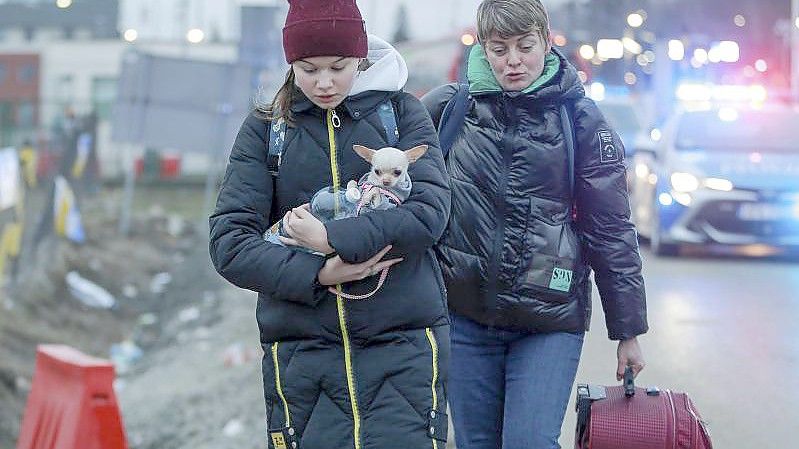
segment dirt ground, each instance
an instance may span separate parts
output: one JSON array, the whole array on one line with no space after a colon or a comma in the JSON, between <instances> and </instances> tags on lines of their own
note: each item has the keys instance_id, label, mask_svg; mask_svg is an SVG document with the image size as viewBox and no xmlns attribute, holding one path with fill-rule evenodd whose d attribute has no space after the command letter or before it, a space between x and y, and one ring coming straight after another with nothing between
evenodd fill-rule
<instances>
[{"instance_id":1,"label":"dirt ground","mask_svg":"<svg viewBox=\"0 0 799 449\"><path fill-rule=\"evenodd\" d=\"M266 428L260 369L261 353L254 316L255 296L231 286L223 286L202 302L201 318L191 323L173 319L169 327L175 342L145 356L138 373L123 377L119 395L131 448L150 449L264 448Z\"/></svg>"},{"instance_id":2,"label":"dirt ground","mask_svg":"<svg viewBox=\"0 0 799 449\"><path fill-rule=\"evenodd\" d=\"M15 448L27 396L31 387L36 344L48 343L67 344L89 354L109 360L112 346L124 342L136 351L116 355L117 377L115 384L130 448L188 448L263 447L265 429L260 372L260 350L254 316L255 296L227 284L212 270L207 253L207 226L202 223L201 210L202 188L179 192L139 191L131 235L125 238L118 236L116 217L120 192L103 192L83 212L88 241L80 246L51 236L38 243L38 249L21 259L18 279L0 292L0 448ZM102 309L87 306L70 293L65 278L72 270L108 291L117 300L114 308Z\"/></svg>"}]
</instances>

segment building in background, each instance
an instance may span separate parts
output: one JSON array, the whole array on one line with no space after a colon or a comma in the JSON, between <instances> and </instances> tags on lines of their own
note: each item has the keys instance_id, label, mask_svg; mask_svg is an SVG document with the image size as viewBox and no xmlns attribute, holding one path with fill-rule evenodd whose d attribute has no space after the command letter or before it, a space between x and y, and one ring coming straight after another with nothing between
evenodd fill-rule
<instances>
[{"instance_id":1,"label":"building in background","mask_svg":"<svg viewBox=\"0 0 799 449\"><path fill-rule=\"evenodd\" d=\"M23 42L32 43L65 40L113 39L118 37L117 25L119 14L119 0L82 0L78 1L62 0L21 1L17 0L0 4L0 42Z\"/></svg>"},{"instance_id":2,"label":"building in background","mask_svg":"<svg viewBox=\"0 0 799 449\"><path fill-rule=\"evenodd\" d=\"M32 53L13 53L9 54L0 54L0 147L9 146L13 143L33 140L35 136L35 130L38 120L39 109L40 73L40 59L38 54Z\"/></svg>"},{"instance_id":3,"label":"building in background","mask_svg":"<svg viewBox=\"0 0 799 449\"><path fill-rule=\"evenodd\" d=\"M120 30L136 29L140 37L150 40L178 39L183 37L189 28L203 29L208 41L237 41L241 35L242 27L238 10L244 6L278 6L285 9L288 4L287 0L121 0ZM400 10L404 4L407 13L408 35L410 39L428 40L444 38L474 24L476 9L481 0L356 0L366 22L367 31L391 41L396 29ZM544 0L549 8L561 4L565 0ZM277 29L283 28L281 19Z\"/></svg>"},{"instance_id":4,"label":"building in background","mask_svg":"<svg viewBox=\"0 0 799 449\"><path fill-rule=\"evenodd\" d=\"M18 146L27 141L46 146L50 139L48 129L56 124L68 109L85 113L107 111L113 99L115 75L124 46L119 39L117 28L118 16L118 0L82 0L74 3L68 0L50 1L7 1L0 5L0 124L2 144Z\"/></svg>"},{"instance_id":5,"label":"building in background","mask_svg":"<svg viewBox=\"0 0 799 449\"><path fill-rule=\"evenodd\" d=\"M133 51L190 59L231 62L237 59L236 43L191 43L184 39L147 41L143 39L126 41L118 29L119 0L41 1L10 0L0 4L0 146L7 145L19 146L30 141L41 149L58 150L54 136L76 116L97 115L97 149L103 174L113 176L122 171L118 148L111 140L110 122L121 65L126 52Z\"/></svg>"}]
</instances>

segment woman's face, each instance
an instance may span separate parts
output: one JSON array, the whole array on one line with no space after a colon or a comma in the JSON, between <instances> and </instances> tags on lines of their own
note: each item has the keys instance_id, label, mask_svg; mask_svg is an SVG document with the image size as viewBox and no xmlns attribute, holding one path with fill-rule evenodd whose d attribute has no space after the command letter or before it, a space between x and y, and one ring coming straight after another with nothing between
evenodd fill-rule
<instances>
[{"instance_id":1,"label":"woman's face","mask_svg":"<svg viewBox=\"0 0 799 449\"><path fill-rule=\"evenodd\" d=\"M550 50L550 43L542 38L538 32L503 38L495 33L485 42L484 47L487 59L496 78L503 90L508 91L520 91L531 85L543 72L545 58Z\"/></svg>"},{"instance_id":2,"label":"woman's face","mask_svg":"<svg viewBox=\"0 0 799 449\"><path fill-rule=\"evenodd\" d=\"M316 105L324 109L331 109L336 107L345 99L352 87L360 59L355 57L320 56L301 59L293 62L292 65L295 75L296 84L307 97Z\"/></svg>"}]
</instances>

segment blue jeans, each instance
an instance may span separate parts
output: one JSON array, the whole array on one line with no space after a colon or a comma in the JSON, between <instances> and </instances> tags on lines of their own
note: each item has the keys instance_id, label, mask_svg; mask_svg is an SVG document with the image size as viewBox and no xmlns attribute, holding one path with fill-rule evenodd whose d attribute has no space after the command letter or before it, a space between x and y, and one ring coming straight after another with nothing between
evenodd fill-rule
<instances>
[{"instance_id":1,"label":"blue jeans","mask_svg":"<svg viewBox=\"0 0 799 449\"><path fill-rule=\"evenodd\" d=\"M585 334L560 332L538 334L490 328L458 315L451 314L451 359L448 383L448 397L454 428L457 449L560 449L558 441L563 420L578 366Z\"/></svg>"}]
</instances>

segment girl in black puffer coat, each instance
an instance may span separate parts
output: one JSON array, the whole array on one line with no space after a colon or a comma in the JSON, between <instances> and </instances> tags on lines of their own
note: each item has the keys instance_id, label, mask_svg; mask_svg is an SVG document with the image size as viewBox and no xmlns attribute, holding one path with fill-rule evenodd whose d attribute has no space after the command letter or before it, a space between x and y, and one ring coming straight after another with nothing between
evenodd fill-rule
<instances>
[{"instance_id":1,"label":"girl in black puffer coat","mask_svg":"<svg viewBox=\"0 0 799 449\"><path fill-rule=\"evenodd\" d=\"M258 292L257 317L264 352L263 371L270 448L381 448L444 448L447 429L445 383L449 355L448 328L443 278L431 249L442 233L451 207L448 181L434 126L421 102L401 90L408 76L404 60L389 44L370 36L368 41L354 0L293 0L284 30L284 50L291 67L287 81L270 107L247 117L236 140L211 222L210 251L215 268L230 282ZM316 191L328 185L343 186L349 179L358 179L371 167L353 151L354 143L376 149L389 145L405 150L424 143L430 147L424 156L409 167L413 188L407 200L395 208L322 224L302 207ZM282 218L291 237L286 247L264 241L262 235L272 222ZM391 267L384 285L369 300L347 300L332 292L363 293L373 290L380 270ZM276 177L271 174L267 155L274 137L284 139ZM319 256L291 247L291 243L329 255Z\"/></svg>"}]
</instances>

